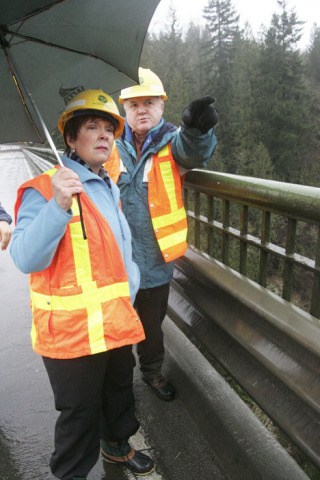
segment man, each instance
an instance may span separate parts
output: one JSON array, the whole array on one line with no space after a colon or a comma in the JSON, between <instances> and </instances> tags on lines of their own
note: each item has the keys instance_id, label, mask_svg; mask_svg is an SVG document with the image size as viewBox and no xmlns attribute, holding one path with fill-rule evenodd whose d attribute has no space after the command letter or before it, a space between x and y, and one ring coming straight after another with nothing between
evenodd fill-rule
<instances>
[{"instance_id":1,"label":"man","mask_svg":"<svg viewBox=\"0 0 320 480\"><path fill-rule=\"evenodd\" d=\"M50 170L26 182L19 188L15 210L17 223L11 247L12 257L19 270L30 274L31 303L33 316L31 334L33 349L41 355L53 390L56 409L59 413L55 428L55 447L50 464L52 473L61 480L84 480L98 459L100 450L105 461L125 466L138 476L150 473L154 467L154 461L143 453L132 448L128 440L140 427L134 411L133 382L134 359L132 345L144 339L143 327L132 304L139 286L139 271L132 258L130 229L119 207L119 191L102 167L111 152L114 141L122 132L124 121L111 97L101 90L86 90L75 96L66 107L57 124L67 146L63 161L64 167Z\"/></svg>"},{"instance_id":2,"label":"man","mask_svg":"<svg viewBox=\"0 0 320 480\"><path fill-rule=\"evenodd\" d=\"M218 115L213 105L214 101L213 97L204 97L191 103L183 111L181 129L177 128L163 119L164 103L167 99L162 83L158 76L148 69L139 68L139 84L122 90L118 101L124 106L126 117L125 130L115 143L116 147L105 166L109 173L120 189L123 210L131 229L133 241L133 259L139 266L141 277L140 288L136 297L135 306L145 329L146 339L136 346L143 378L160 399L168 401L175 399L175 391L161 372L164 356L163 334L161 325L166 313L169 293L169 285L172 278L175 259L182 255L186 249L187 222L182 197L181 177L187 170L205 166L214 152L216 141L213 129L218 120Z\"/></svg>"},{"instance_id":3,"label":"man","mask_svg":"<svg viewBox=\"0 0 320 480\"><path fill-rule=\"evenodd\" d=\"M12 219L11 217L5 210L1 205L1 202L0 205L0 234L1 250L6 250L11 238L11 231L10 224L12 223Z\"/></svg>"}]
</instances>

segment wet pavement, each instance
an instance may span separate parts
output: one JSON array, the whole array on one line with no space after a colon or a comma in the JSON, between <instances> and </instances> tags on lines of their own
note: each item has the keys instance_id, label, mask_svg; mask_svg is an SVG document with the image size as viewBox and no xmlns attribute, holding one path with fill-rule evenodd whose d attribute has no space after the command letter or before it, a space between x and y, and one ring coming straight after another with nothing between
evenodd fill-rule
<instances>
[{"instance_id":1,"label":"wet pavement","mask_svg":"<svg viewBox=\"0 0 320 480\"><path fill-rule=\"evenodd\" d=\"M29 306L28 277L17 270L12 261L8 251L0 252L0 303L1 307L0 334L1 341L0 358L0 480L44 480L52 478L48 466L50 455L53 449L53 435L54 425L57 414L54 409L51 390L41 358L32 351L30 339L31 313ZM173 402L168 403L160 401L141 380L137 370L135 376L135 389L137 412L141 422L141 430L133 439L133 444L136 448L147 449L156 462L156 471L151 475L144 477L148 480L168 479L183 480L188 476L188 480L224 480L228 478L217 466L209 445L202 438L197 426L189 415L179 397ZM13 215L13 209L17 187L30 176L30 168L23 158L4 158L0 153L0 200L8 212ZM109 465L105 473L101 459L88 476L88 480L119 480L135 477L130 473L126 473L121 467Z\"/></svg>"}]
</instances>

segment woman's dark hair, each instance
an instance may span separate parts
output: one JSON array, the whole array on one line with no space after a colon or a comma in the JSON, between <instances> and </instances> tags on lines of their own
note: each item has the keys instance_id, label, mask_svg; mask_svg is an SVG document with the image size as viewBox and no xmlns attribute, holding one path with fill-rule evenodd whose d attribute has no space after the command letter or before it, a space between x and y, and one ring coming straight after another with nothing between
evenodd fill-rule
<instances>
[{"instance_id":1,"label":"woman's dark hair","mask_svg":"<svg viewBox=\"0 0 320 480\"><path fill-rule=\"evenodd\" d=\"M63 137L64 142L66 146L65 154L69 155L71 150L67 142L68 137L73 141L77 139L80 130L83 124L84 124L89 120L94 120L99 118L103 118L109 121L113 126L115 130L118 126L118 122L115 118L110 115L106 113L102 114L86 113L85 114L75 115L68 120L64 128ZM78 111L74 113L81 112L82 111Z\"/></svg>"}]
</instances>

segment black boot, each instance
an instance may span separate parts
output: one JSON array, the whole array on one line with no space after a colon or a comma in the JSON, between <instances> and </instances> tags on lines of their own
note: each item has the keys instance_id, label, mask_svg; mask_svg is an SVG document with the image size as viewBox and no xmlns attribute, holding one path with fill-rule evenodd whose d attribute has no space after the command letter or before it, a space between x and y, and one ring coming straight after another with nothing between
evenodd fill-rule
<instances>
[{"instance_id":1,"label":"black boot","mask_svg":"<svg viewBox=\"0 0 320 480\"><path fill-rule=\"evenodd\" d=\"M175 390L173 386L169 384L166 378L165 378L161 373L151 378L145 377L143 377L143 379L151 388L156 395L162 400L166 401L170 401L174 400L175 396Z\"/></svg>"},{"instance_id":2,"label":"black boot","mask_svg":"<svg viewBox=\"0 0 320 480\"><path fill-rule=\"evenodd\" d=\"M104 461L115 464L121 465L127 468L136 475L146 475L150 473L154 470L154 461L148 456L140 451L136 451L132 448L127 440L125 440L118 442L113 442L101 440L101 453Z\"/></svg>"}]
</instances>

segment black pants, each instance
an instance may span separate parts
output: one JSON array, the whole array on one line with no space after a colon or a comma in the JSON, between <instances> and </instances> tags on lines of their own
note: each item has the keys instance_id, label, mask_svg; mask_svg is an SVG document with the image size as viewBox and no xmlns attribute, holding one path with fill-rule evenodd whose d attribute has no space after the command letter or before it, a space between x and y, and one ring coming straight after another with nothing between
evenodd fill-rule
<instances>
[{"instance_id":1,"label":"black pants","mask_svg":"<svg viewBox=\"0 0 320 480\"><path fill-rule=\"evenodd\" d=\"M61 480L70 480L74 476L86 477L95 464L99 456L100 444L100 438L107 440L121 440L126 439L135 434L140 426L134 412L133 381L133 370L135 363L131 345L106 352L80 358L64 360L42 357L50 380L53 391L56 410L60 412L55 428L55 449L52 455L50 465L52 473Z\"/></svg>"},{"instance_id":2,"label":"black pants","mask_svg":"<svg viewBox=\"0 0 320 480\"><path fill-rule=\"evenodd\" d=\"M164 341L162 327L162 323L167 311L169 291L170 284L168 283L158 287L147 289L140 289L137 294L134 306L140 318L144 328L146 339L137 345L137 349L140 365L140 369L144 377L151 378L160 373L164 358Z\"/></svg>"}]
</instances>

